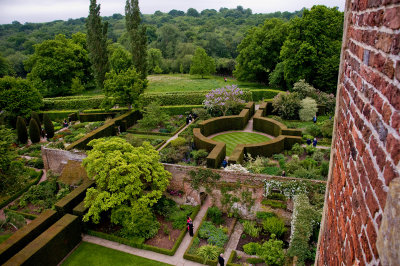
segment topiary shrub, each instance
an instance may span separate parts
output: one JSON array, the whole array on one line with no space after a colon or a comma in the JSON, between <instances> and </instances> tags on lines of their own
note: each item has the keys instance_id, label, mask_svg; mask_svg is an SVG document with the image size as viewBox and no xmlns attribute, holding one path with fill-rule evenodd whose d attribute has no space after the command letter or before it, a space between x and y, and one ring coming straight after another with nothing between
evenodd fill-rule
<instances>
[{"instance_id":1,"label":"topiary shrub","mask_svg":"<svg viewBox=\"0 0 400 266\"><path fill-rule=\"evenodd\" d=\"M31 118L29 125L29 135L32 142L32 143L36 143L40 142L40 130L38 125L35 119L33 118Z\"/></svg>"},{"instance_id":2,"label":"topiary shrub","mask_svg":"<svg viewBox=\"0 0 400 266\"><path fill-rule=\"evenodd\" d=\"M49 139L53 137L54 137L54 126L52 122L48 116L49 115L45 114L43 116L43 120L45 131L47 135L48 140Z\"/></svg>"},{"instance_id":3,"label":"topiary shrub","mask_svg":"<svg viewBox=\"0 0 400 266\"><path fill-rule=\"evenodd\" d=\"M18 141L21 143L26 144L28 139L28 134L25 121L22 117L18 116L17 119L17 123L16 125L17 129Z\"/></svg>"},{"instance_id":4,"label":"topiary shrub","mask_svg":"<svg viewBox=\"0 0 400 266\"><path fill-rule=\"evenodd\" d=\"M33 111L31 113L31 118L35 119L35 122L36 120L38 126L39 126L40 129L41 125L41 121L39 116L37 112Z\"/></svg>"},{"instance_id":5,"label":"topiary shrub","mask_svg":"<svg viewBox=\"0 0 400 266\"><path fill-rule=\"evenodd\" d=\"M306 98L302 100L300 104L301 106L299 113L300 120L305 121L311 121L314 116L317 112L318 111L317 104L315 100L309 97L306 97Z\"/></svg>"},{"instance_id":6,"label":"topiary shrub","mask_svg":"<svg viewBox=\"0 0 400 266\"><path fill-rule=\"evenodd\" d=\"M283 220L277 217L270 217L266 219L262 222L262 224L264 229L272 234L274 234L278 237L281 237L287 230L287 228L286 228Z\"/></svg>"}]
</instances>

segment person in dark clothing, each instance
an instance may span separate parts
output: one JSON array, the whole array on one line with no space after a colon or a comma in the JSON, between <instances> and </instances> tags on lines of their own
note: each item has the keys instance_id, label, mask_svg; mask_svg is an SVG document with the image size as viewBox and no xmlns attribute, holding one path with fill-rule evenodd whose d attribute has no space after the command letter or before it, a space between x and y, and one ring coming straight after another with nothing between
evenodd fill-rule
<instances>
[{"instance_id":1,"label":"person in dark clothing","mask_svg":"<svg viewBox=\"0 0 400 266\"><path fill-rule=\"evenodd\" d=\"M193 223L192 219L188 216L187 217L187 226L189 233L190 236L193 237Z\"/></svg>"},{"instance_id":2,"label":"person in dark clothing","mask_svg":"<svg viewBox=\"0 0 400 266\"><path fill-rule=\"evenodd\" d=\"M190 121L189 122L189 117L187 115L186 120L186 124L188 125Z\"/></svg>"},{"instance_id":3,"label":"person in dark clothing","mask_svg":"<svg viewBox=\"0 0 400 266\"><path fill-rule=\"evenodd\" d=\"M281 176L284 177L286 177L286 172L284 171L283 170Z\"/></svg>"},{"instance_id":4,"label":"person in dark clothing","mask_svg":"<svg viewBox=\"0 0 400 266\"><path fill-rule=\"evenodd\" d=\"M222 252L218 257L218 261L220 265L220 266L224 266L224 263L225 261L223 257L223 256Z\"/></svg>"},{"instance_id":5,"label":"person in dark clothing","mask_svg":"<svg viewBox=\"0 0 400 266\"><path fill-rule=\"evenodd\" d=\"M306 140L307 145L310 145L311 143L311 139L307 138L307 142Z\"/></svg>"},{"instance_id":6,"label":"person in dark clothing","mask_svg":"<svg viewBox=\"0 0 400 266\"><path fill-rule=\"evenodd\" d=\"M222 167L225 168L226 167L228 163L227 162L225 158L222 163Z\"/></svg>"},{"instance_id":7,"label":"person in dark clothing","mask_svg":"<svg viewBox=\"0 0 400 266\"><path fill-rule=\"evenodd\" d=\"M317 146L317 140L315 137L312 143L313 145L313 147L315 147Z\"/></svg>"},{"instance_id":8,"label":"person in dark clothing","mask_svg":"<svg viewBox=\"0 0 400 266\"><path fill-rule=\"evenodd\" d=\"M317 116L316 114L313 118L313 122L316 123L317 121Z\"/></svg>"},{"instance_id":9,"label":"person in dark clothing","mask_svg":"<svg viewBox=\"0 0 400 266\"><path fill-rule=\"evenodd\" d=\"M63 127L68 127L68 123L66 119L64 119L63 123Z\"/></svg>"}]
</instances>

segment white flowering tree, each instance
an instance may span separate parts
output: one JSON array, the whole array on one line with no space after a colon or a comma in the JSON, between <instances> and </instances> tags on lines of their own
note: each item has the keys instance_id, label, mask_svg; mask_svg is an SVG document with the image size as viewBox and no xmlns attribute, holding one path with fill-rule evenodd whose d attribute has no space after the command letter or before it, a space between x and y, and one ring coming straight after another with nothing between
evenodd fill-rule
<instances>
[{"instance_id":1,"label":"white flowering tree","mask_svg":"<svg viewBox=\"0 0 400 266\"><path fill-rule=\"evenodd\" d=\"M246 102L240 97L243 97L243 91L235 85L228 86L212 90L205 96L205 100L203 103L208 110L216 110L221 111L224 116L225 116L228 110L239 106L244 104Z\"/></svg>"}]
</instances>

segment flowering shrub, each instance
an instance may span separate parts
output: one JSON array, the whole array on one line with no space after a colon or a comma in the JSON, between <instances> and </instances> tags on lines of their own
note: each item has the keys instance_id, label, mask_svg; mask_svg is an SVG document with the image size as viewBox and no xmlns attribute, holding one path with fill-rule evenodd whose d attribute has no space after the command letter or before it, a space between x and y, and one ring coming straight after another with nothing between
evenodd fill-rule
<instances>
[{"instance_id":1,"label":"flowering shrub","mask_svg":"<svg viewBox=\"0 0 400 266\"><path fill-rule=\"evenodd\" d=\"M220 111L225 116L228 110L238 107L244 104L246 102L242 99L243 95L243 91L235 85L230 85L232 86L228 86L221 88L215 89L205 95L205 100L203 103L208 110L212 112L216 111Z\"/></svg>"},{"instance_id":2,"label":"flowering shrub","mask_svg":"<svg viewBox=\"0 0 400 266\"><path fill-rule=\"evenodd\" d=\"M167 191L171 196L175 196L182 197L183 195L183 191L179 190L177 190L167 189Z\"/></svg>"},{"instance_id":3,"label":"flowering shrub","mask_svg":"<svg viewBox=\"0 0 400 266\"><path fill-rule=\"evenodd\" d=\"M239 164L232 164L223 169L226 171L235 171L243 173L249 173L249 172L246 168Z\"/></svg>"},{"instance_id":4,"label":"flowering shrub","mask_svg":"<svg viewBox=\"0 0 400 266\"><path fill-rule=\"evenodd\" d=\"M297 92L292 93L288 92L282 92L280 93L274 97L273 102L272 104L274 108L274 112L277 112L282 118L287 119L297 119L298 115L298 112L301 106L300 105L300 99L297 93Z\"/></svg>"},{"instance_id":5,"label":"flowering shrub","mask_svg":"<svg viewBox=\"0 0 400 266\"><path fill-rule=\"evenodd\" d=\"M204 221L199 231L199 237L205 239L207 239L207 243L210 244L220 247L223 247L226 242L227 242L229 238L228 237L221 228L216 228L213 224L212 222L206 221Z\"/></svg>"}]
</instances>

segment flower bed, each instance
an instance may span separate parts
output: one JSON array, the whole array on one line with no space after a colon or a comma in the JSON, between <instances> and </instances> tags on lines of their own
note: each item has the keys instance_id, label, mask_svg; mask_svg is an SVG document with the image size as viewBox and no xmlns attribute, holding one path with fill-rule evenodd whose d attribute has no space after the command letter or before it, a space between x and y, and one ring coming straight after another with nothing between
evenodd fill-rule
<instances>
[{"instance_id":1,"label":"flower bed","mask_svg":"<svg viewBox=\"0 0 400 266\"><path fill-rule=\"evenodd\" d=\"M149 132L158 133L156 132L165 133L173 133L177 131L177 129L181 128L182 126L186 125L185 121L186 117L183 115L172 115L174 116L170 116L169 120L158 124L154 127L150 128L144 126L139 123L135 124L131 129L131 132L137 132L144 133Z\"/></svg>"}]
</instances>

